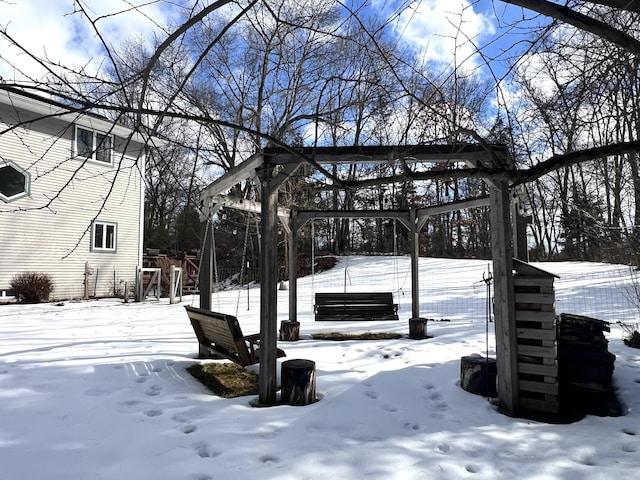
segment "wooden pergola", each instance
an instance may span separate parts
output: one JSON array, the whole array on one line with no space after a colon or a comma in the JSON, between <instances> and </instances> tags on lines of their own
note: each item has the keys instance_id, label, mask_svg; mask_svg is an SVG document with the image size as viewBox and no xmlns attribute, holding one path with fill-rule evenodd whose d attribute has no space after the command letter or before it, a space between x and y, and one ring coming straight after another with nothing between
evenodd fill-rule
<instances>
[{"instance_id":1,"label":"wooden pergola","mask_svg":"<svg viewBox=\"0 0 640 480\"><path fill-rule=\"evenodd\" d=\"M321 218L390 218L398 220L410 232L412 300L412 318L419 318L419 277L418 272L419 234L429 216L462 209L489 205L490 209L491 242L495 298L494 313L497 345L498 393L502 411L516 415L518 401L514 306L512 267L513 258L527 259L524 224L509 187L506 172L513 170L513 163L504 145L457 144L380 147L323 147L292 149L282 148L268 148L226 173L201 191L200 198L204 221L208 222L221 207L257 212L261 215L260 304L260 362L259 403L267 406L276 404L277 312L278 266L277 243L278 221L283 226L288 238L289 265L296 266L298 231L309 220ZM285 209L277 205L278 189L305 162L327 179L328 188L338 190L357 189L403 182L413 182L431 179L480 178L489 186L489 195L433 206L416 206L406 210L311 210ZM396 165L399 172L389 176L355 180L345 180L331 173L333 165L386 163ZM201 292L212 292L212 245L211 228L207 228L203 245L200 270L200 308L211 310L211 296ZM232 198L224 194L232 187L249 179L257 179L260 185L260 203ZM297 320L297 268L289 268L289 320Z\"/></svg>"}]
</instances>

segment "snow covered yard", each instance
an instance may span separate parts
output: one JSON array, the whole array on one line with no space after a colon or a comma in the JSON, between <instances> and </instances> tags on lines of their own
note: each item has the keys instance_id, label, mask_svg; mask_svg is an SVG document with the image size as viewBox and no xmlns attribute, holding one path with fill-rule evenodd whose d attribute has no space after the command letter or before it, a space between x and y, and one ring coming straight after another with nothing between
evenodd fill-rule
<instances>
[{"instance_id":1,"label":"snow covered yard","mask_svg":"<svg viewBox=\"0 0 640 480\"><path fill-rule=\"evenodd\" d=\"M408 334L409 298L405 287L398 322L315 322L307 301L331 276L346 277L339 269L300 280L301 341L280 344L290 358L306 358L317 362L317 390L322 400L308 406L250 407L251 396L227 400L213 396L184 370L195 361L198 345L182 305L198 303L197 298L185 297L183 304L169 305L167 300L137 304L111 300L56 304L0 306L0 480L119 479L153 480L266 479L560 479L564 480L636 478L640 460L640 351L623 346L621 327L612 324L608 349L617 356L614 379L627 414L621 417L589 417L570 425L554 425L503 416L487 400L459 388L460 357L494 350L493 333L485 345L484 287L475 288L479 307L468 308L469 292L444 287L451 276L451 285L476 284L488 262L421 258L421 284L435 277L442 293L421 300L423 315L438 318L438 304L448 303L450 322L428 322L429 340L337 341L310 340L310 333L338 330L346 332L387 331ZM582 263L536 264L560 277L556 284L558 311L587 315L609 321L634 321L636 313L620 290L620 273L625 267ZM214 308L238 316L245 334L259 331L258 290L249 294L230 291L214 294ZM350 259L350 276L384 276L397 269L397 261L386 257ZM287 291L280 291L279 319L287 319Z\"/></svg>"}]
</instances>

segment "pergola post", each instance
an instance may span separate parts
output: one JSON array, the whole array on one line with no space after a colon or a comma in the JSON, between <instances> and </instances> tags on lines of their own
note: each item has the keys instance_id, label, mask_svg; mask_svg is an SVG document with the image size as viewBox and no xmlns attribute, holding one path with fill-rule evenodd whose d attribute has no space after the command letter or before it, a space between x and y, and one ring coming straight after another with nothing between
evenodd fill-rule
<instances>
[{"instance_id":1,"label":"pergola post","mask_svg":"<svg viewBox=\"0 0 640 480\"><path fill-rule=\"evenodd\" d=\"M214 224L207 217L204 232L204 237L202 241L202 251L199 269L199 285L200 294L199 307L211 311L211 303L213 260L213 232Z\"/></svg>"},{"instance_id":2,"label":"pergola post","mask_svg":"<svg viewBox=\"0 0 640 480\"><path fill-rule=\"evenodd\" d=\"M409 225L410 245L411 270L412 300L412 311L411 318L420 318L419 285L419 236L418 221L415 208L411 208L410 213Z\"/></svg>"},{"instance_id":3,"label":"pergola post","mask_svg":"<svg viewBox=\"0 0 640 480\"><path fill-rule=\"evenodd\" d=\"M512 231L510 215L511 207L509 187L505 181L492 181L490 185L491 244L492 250L495 301L494 308L496 347L496 357L498 381L498 394L501 410L508 415L516 415L519 404L517 358L514 291L513 284L513 264Z\"/></svg>"},{"instance_id":4,"label":"pergola post","mask_svg":"<svg viewBox=\"0 0 640 480\"><path fill-rule=\"evenodd\" d=\"M529 261L527 234L526 230L527 226L527 219L523 212L524 194L524 187L522 186L517 187L519 193L514 193L512 201L512 223L514 227L514 240L513 242L514 248L513 257L525 262Z\"/></svg>"},{"instance_id":5,"label":"pergola post","mask_svg":"<svg viewBox=\"0 0 640 480\"><path fill-rule=\"evenodd\" d=\"M288 243L289 244L288 255L289 273L288 271L289 283L288 289L289 297L289 320L293 322L297 321L297 280L298 250L297 246L298 230L297 211L295 208L291 210L289 220Z\"/></svg>"},{"instance_id":6,"label":"pergola post","mask_svg":"<svg viewBox=\"0 0 640 480\"><path fill-rule=\"evenodd\" d=\"M267 406L274 405L276 401L276 391L277 387L276 374L277 342L277 226L278 219L277 211L277 187L272 184L274 167L265 159L263 167L259 173L261 182L261 246L260 269L260 372L259 381L259 404Z\"/></svg>"},{"instance_id":7,"label":"pergola post","mask_svg":"<svg viewBox=\"0 0 640 480\"><path fill-rule=\"evenodd\" d=\"M261 235L260 244L261 248L260 263L260 354L259 403L264 406L276 405L277 373L277 303L278 281L278 232L277 228L279 215L278 206L278 189L298 167L299 163L291 163L277 169L275 165L265 155L261 169L257 172L260 179L261 191Z\"/></svg>"},{"instance_id":8,"label":"pergola post","mask_svg":"<svg viewBox=\"0 0 640 480\"><path fill-rule=\"evenodd\" d=\"M514 257L524 262L529 262L529 257L527 239L526 233L527 221L526 217L521 214L516 207L513 215L514 233L514 247L515 245Z\"/></svg>"}]
</instances>

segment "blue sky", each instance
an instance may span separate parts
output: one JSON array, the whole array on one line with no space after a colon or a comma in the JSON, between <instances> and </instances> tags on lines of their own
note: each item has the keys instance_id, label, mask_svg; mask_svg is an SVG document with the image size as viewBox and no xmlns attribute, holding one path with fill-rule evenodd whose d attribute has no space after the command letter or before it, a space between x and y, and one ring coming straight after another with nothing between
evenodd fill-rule
<instances>
[{"instance_id":1,"label":"blue sky","mask_svg":"<svg viewBox=\"0 0 640 480\"><path fill-rule=\"evenodd\" d=\"M133 35L148 36L161 33L160 26L176 12L171 2L108 0L35 0L21 0L9 2L0 2L0 26L18 42L28 50L39 56L47 56L50 60L72 67L87 66L95 69L101 64L104 49L92 26L76 9L74 14L74 3L82 4L92 18L101 18L98 22L99 30L107 42L116 45L124 39ZM0 38L0 74L5 80L22 79L21 71L32 77L40 77L45 71L4 38ZM126 12L131 9L131 4L144 5L139 12ZM115 12L125 12L112 16Z\"/></svg>"},{"instance_id":2,"label":"blue sky","mask_svg":"<svg viewBox=\"0 0 640 480\"><path fill-rule=\"evenodd\" d=\"M103 61L103 46L91 26L73 6L78 1L93 18L100 18L98 25L105 42L115 45L132 35L150 38L154 35L165 36L162 26L186 12L181 10L177 3L164 0L47 0L22 0L18 2L0 2L0 26L31 52L70 67L79 68L98 69ZM533 17L531 13L495 0L366 0L370 10L392 19L391 24L398 35L426 60L458 65L470 69L476 68L485 61L475 53L476 46L484 46L482 50L486 57L506 57L518 49L507 50L521 38L508 26L526 16ZM6 80L23 79L21 71L34 78L42 77L45 70L0 37L0 76ZM494 74L499 77L505 72L504 65L497 61L493 66ZM131 4L141 6L139 12L131 11ZM360 4L363 0L353 0L352 4ZM460 25L463 34L456 33Z\"/></svg>"},{"instance_id":3,"label":"blue sky","mask_svg":"<svg viewBox=\"0 0 640 480\"><path fill-rule=\"evenodd\" d=\"M497 0L418 0L414 1L392 0L369 0L372 7L384 13L387 18L395 17L396 32L408 43L414 45L416 49L424 49L426 57L431 60L450 61L455 50L458 64L474 66L486 60L474 54L479 47L486 58L503 58L523 50L516 44L523 39L527 32L527 28L533 26L535 21L530 20L536 17L534 13Z\"/></svg>"}]
</instances>

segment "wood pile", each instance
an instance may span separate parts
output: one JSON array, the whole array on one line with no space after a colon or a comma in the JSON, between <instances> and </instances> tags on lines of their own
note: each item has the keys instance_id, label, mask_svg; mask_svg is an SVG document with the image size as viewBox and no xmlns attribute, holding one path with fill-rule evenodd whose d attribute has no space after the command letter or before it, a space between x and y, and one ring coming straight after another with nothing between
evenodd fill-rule
<instances>
[{"instance_id":1,"label":"wood pile","mask_svg":"<svg viewBox=\"0 0 640 480\"><path fill-rule=\"evenodd\" d=\"M610 331L609 322L578 315L563 313L558 316L558 355L561 415L571 419L579 419L588 414L600 416L622 416L622 409L616 397L612 380L616 356L608 351L608 341L603 333Z\"/></svg>"}]
</instances>

